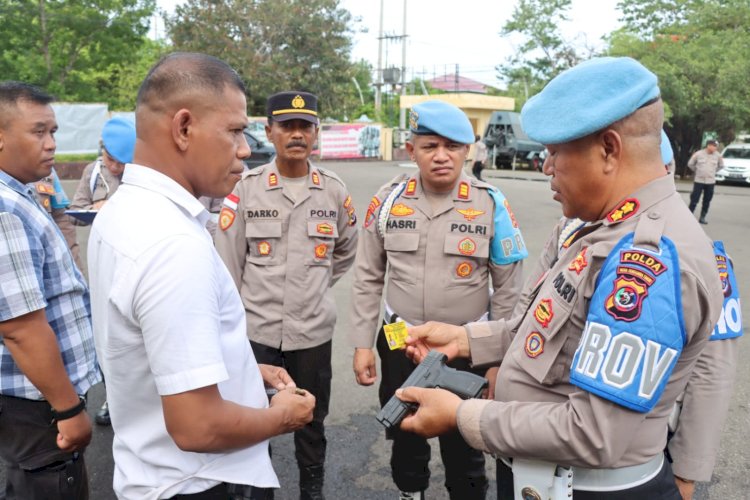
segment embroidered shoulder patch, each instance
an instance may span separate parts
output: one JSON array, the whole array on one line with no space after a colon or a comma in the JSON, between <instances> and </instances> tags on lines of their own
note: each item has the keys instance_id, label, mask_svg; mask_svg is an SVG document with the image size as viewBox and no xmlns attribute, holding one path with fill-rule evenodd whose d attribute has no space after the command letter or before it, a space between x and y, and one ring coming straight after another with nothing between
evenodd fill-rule
<instances>
[{"instance_id":1,"label":"embroidered shoulder patch","mask_svg":"<svg viewBox=\"0 0 750 500\"><path fill-rule=\"evenodd\" d=\"M678 254L676 249L669 239L662 236L658 252L634 248L632 232L621 239L607 257L598 276L595 291L591 298L585 328L571 365L570 382L584 390L632 410L644 413L650 411L658 402L682 350L686 338L682 310Z\"/></svg>"},{"instance_id":2,"label":"embroidered shoulder patch","mask_svg":"<svg viewBox=\"0 0 750 500\"><path fill-rule=\"evenodd\" d=\"M223 207L220 212L219 217L219 226L222 231L226 231L227 229L231 227L236 217L236 212L228 207Z\"/></svg>"}]
</instances>

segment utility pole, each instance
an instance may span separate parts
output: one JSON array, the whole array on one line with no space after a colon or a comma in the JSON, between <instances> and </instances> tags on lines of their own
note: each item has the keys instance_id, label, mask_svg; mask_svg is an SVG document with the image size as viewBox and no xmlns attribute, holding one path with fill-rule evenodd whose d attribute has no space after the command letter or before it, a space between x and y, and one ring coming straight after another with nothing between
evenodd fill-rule
<instances>
[{"instance_id":1,"label":"utility pole","mask_svg":"<svg viewBox=\"0 0 750 500\"><path fill-rule=\"evenodd\" d=\"M384 0L380 0L380 15L379 26L378 49L378 62L375 86L376 87L375 100L375 111L378 118L380 115L382 104L382 94L381 96L383 81L382 56L383 42L383 29L384 11L383 4Z\"/></svg>"},{"instance_id":2,"label":"utility pole","mask_svg":"<svg viewBox=\"0 0 750 500\"><path fill-rule=\"evenodd\" d=\"M407 33L406 35L407 23L407 0L403 0L403 17L402 46L402 55L401 78L401 95L402 97L406 95L406 41ZM400 130L405 130L406 126L406 120L405 109L400 103L399 126Z\"/></svg>"}]
</instances>

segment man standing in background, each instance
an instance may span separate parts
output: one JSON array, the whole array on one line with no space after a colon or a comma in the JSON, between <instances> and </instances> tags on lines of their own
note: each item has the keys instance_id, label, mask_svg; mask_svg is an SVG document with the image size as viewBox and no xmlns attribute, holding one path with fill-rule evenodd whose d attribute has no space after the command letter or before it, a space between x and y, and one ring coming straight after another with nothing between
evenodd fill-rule
<instances>
[{"instance_id":1,"label":"man standing in background","mask_svg":"<svg viewBox=\"0 0 750 500\"><path fill-rule=\"evenodd\" d=\"M332 172L315 166L309 160L318 132L317 96L306 92L291 91L274 94L268 98L266 134L278 153L273 162L244 173L234 190L224 201L215 238L216 247L240 292L246 311L247 331L257 362L284 367L298 384L311 392L317 400L313 421L294 434L295 452L300 475L300 500L323 499L324 464L327 444L324 431L324 420L328 413L332 372L331 364L332 340L336 317L336 307L330 289L352 264L357 246L356 217L352 200L344 183Z\"/></svg>"},{"instance_id":2,"label":"man standing in background","mask_svg":"<svg viewBox=\"0 0 750 500\"><path fill-rule=\"evenodd\" d=\"M723 167L723 160L720 153L717 150L717 141L713 139L709 139L706 143L705 149L700 150L693 154L688 163L688 168L695 173L694 183L689 205L690 211L694 211L702 195L703 199L699 221L702 224L707 224L706 216L714 193L714 188L716 183L715 176L716 172Z\"/></svg>"}]
</instances>

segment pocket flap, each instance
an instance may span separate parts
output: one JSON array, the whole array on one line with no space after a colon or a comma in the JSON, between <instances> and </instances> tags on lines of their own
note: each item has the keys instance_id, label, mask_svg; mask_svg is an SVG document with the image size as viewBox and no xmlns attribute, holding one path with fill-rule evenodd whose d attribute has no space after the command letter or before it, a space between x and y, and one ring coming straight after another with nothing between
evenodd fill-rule
<instances>
[{"instance_id":1,"label":"pocket flap","mask_svg":"<svg viewBox=\"0 0 750 500\"><path fill-rule=\"evenodd\" d=\"M308 220L307 222L308 236L319 238L339 238L338 229L335 221L323 220Z\"/></svg>"},{"instance_id":2,"label":"pocket flap","mask_svg":"<svg viewBox=\"0 0 750 500\"><path fill-rule=\"evenodd\" d=\"M246 237L251 238L280 238L282 234L282 223L279 221L273 221L271 222L251 222L246 224Z\"/></svg>"},{"instance_id":3,"label":"pocket flap","mask_svg":"<svg viewBox=\"0 0 750 500\"><path fill-rule=\"evenodd\" d=\"M449 234L445 236L444 249L444 253L451 255L470 256L484 258L489 257L489 240L486 238L479 238L462 234Z\"/></svg>"},{"instance_id":4,"label":"pocket flap","mask_svg":"<svg viewBox=\"0 0 750 500\"><path fill-rule=\"evenodd\" d=\"M397 233L386 233L384 240L384 249L387 251L415 251L419 248L420 233L407 233L399 232Z\"/></svg>"}]
</instances>

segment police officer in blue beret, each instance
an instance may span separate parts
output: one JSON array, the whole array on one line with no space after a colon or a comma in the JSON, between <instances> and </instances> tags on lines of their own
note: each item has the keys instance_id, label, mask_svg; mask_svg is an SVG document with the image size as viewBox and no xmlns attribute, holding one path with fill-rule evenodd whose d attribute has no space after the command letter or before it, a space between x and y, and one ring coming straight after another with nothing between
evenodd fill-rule
<instances>
[{"instance_id":1,"label":"police officer in blue beret","mask_svg":"<svg viewBox=\"0 0 750 500\"><path fill-rule=\"evenodd\" d=\"M136 139L136 129L132 121L122 117L113 117L105 123L101 133L102 149L102 155L95 161L85 167L71 204L71 210L99 210L107 200L111 198L119 187L126 164L132 162ZM77 221L77 225L88 225L84 222Z\"/></svg>"},{"instance_id":2,"label":"police officer in blue beret","mask_svg":"<svg viewBox=\"0 0 750 500\"><path fill-rule=\"evenodd\" d=\"M419 403L418 412L402 421L402 429L430 437L458 430L471 446L498 456L498 498L592 499L619 500L638 498L680 500L680 495L670 464L664 455L667 421L677 396L684 388L721 312L723 299L712 246L666 174L660 152L663 107L656 76L632 58L595 58L560 74L524 106L521 117L524 129L533 140L545 144L549 153L543 167L564 216L553 231L510 319L457 326L436 323L410 328L407 352L418 360L431 348L443 350L451 357L469 357L474 365L502 362L493 400L461 400L451 393L437 389L408 388L399 393L402 400Z\"/></svg>"},{"instance_id":3,"label":"police officer in blue beret","mask_svg":"<svg viewBox=\"0 0 750 500\"><path fill-rule=\"evenodd\" d=\"M384 406L416 367L399 349L399 345L379 324L381 296L385 302L383 315L385 324L404 322L409 326L437 319L457 326L472 321L508 318L521 285L521 261L528 254L508 201L496 187L465 175L463 167L470 145L475 141L472 126L463 111L448 103L433 99L412 107L409 120L411 136L405 147L418 168L417 172L400 175L383 186L370 201L357 251L352 301L352 324L348 337L355 350L353 364L356 380L360 385L372 385L376 379L374 344L381 359L380 403ZM440 437L441 454L445 468L445 485L452 500L485 499L487 485L483 453L467 445L457 431ZM391 465L392 476L404 499L422 499L429 484L430 447L424 437L394 429L386 434L392 440ZM458 360L453 367L466 370L469 366L466 360Z\"/></svg>"}]
</instances>

